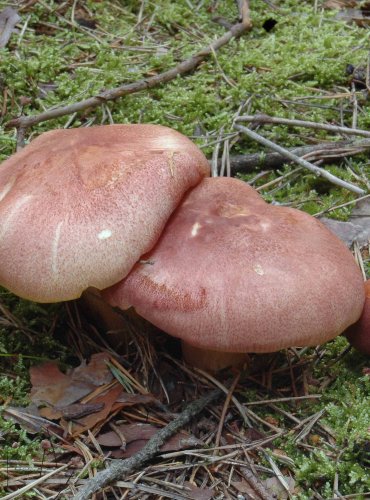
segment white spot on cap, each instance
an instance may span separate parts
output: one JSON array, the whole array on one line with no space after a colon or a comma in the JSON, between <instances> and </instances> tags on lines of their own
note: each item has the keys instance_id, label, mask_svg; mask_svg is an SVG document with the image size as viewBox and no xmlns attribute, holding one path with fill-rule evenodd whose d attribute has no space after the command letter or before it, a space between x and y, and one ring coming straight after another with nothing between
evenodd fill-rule
<instances>
[{"instance_id":1,"label":"white spot on cap","mask_svg":"<svg viewBox=\"0 0 370 500\"><path fill-rule=\"evenodd\" d=\"M263 231L267 231L270 227L272 225L268 222L261 222L260 225Z\"/></svg>"},{"instance_id":2,"label":"white spot on cap","mask_svg":"<svg viewBox=\"0 0 370 500\"><path fill-rule=\"evenodd\" d=\"M15 176L11 181L6 184L4 188L0 191L0 201L2 201L12 188L15 182Z\"/></svg>"},{"instance_id":3,"label":"white spot on cap","mask_svg":"<svg viewBox=\"0 0 370 500\"><path fill-rule=\"evenodd\" d=\"M98 235L98 239L103 240L110 238L112 235L112 231L109 229L103 229Z\"/></svg>"},{"instance_id":4,"label":"white spot on cap","mask_svg":"<svg viewBox=\"0 0 370 500\"><path fill-rule=\"evenodd\" d=\"M264 275L265 273L262 267L258 264L256 264L253 269L254 269L255 272L260 275Z\"/></svg>"},{"instance_id":5,"label":"white spot on cap","mask_svg":"<svg viewBox=\"0 0 370 500\"><path fill-rule=\"evenodd\" d=\"M58 267L57 263L58 253L59 242L60 238L61 228L63 224L63 222L61 222L57 225L53 241L52 242L52 251L51 256L52 260L51 261L52 271L55 276L58 272Z\"/></svg>"},{"instance_id":6,"label":"white spot on cap","mask_svg":"<svg viewBox=\"0 0 370 500\"><path fill-rule=\"evenodd\" d=\"M30 201L33 197L32 195L24 195L12 205L6 217L1 219L0 222L0 239L4 236L8 229L12 227L12 221L14 217L21 208Z\"/></svg>"},{"instance_id":7,"label":"white spot on cap","mask_svg":"<svg viewBox=\"0 0 370 500\"><path fill-rule=\"evenodd\" d=\"M200 228L201 228L201 224L198 222L196 222L192 227L191 232L191 236L193 237L197 236L198 233Z\"/></svg>"}]
</instances>

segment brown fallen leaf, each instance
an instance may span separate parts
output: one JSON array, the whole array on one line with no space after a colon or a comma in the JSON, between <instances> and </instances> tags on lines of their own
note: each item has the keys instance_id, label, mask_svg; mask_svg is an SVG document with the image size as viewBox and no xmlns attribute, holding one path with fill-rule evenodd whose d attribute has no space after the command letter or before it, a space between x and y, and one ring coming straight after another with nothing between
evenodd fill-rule
<instances>
[{"instance_id":1,"label":"brown fallen leaf","mask_svg":"<svg viewBox=\"0 0 370 500\"><path fill-rule=\"evenodd\" d=\"M102 409L73 421L72 432L73 437L76 437L87 430L92 428L101 423L105 422L108 416L120 410L125 405L122 403L117 403L117 397L121 394L122 390L121 386L118 383L109 388L106 392L95 397L88 403L96 405L103 403ZM68 428L68 421L62 419L60 423L63 427Z\"/></svg>"},{"instance_id":2,"label":"brown fallen leaf","mask_svg":"<svg viewBox=\"0 0 370 500\"><path fill-rule=\"evenodd\" d=\"M256 492L249 484L248 482L243 479L244 480L238 481L234 481L231 483L234 488L240 493L248 495L247 498L251 500L260 500L260 497Z\"/></svg>"},{"instance_id":3,"label":"brown fallen leaf","mask_svg":"<svg viewBox=\"0 0 370 500\"><path fill-rule=\"evenodd\" d=\"M154 436L158 432L158 428L150 424L138 423L133 424L126 424L116 425L119 432L111 431L97 435L97 442L102 446L110 448L119 448L111 451L111 456L115 458L128 458L142 449L150 438ZM171 437L161 448L161 452L176 451L199 445L199 440L183 431ZM122 436L124 437L126 445L125 449L121 449L122 445Z\"/></svg>"},{"instance_id":4,"label":"brown fallen leaf","mask_svg":"<svg viewBox=\"0 0 370 500\"><path fill-rule=\"evenodd\" d=\"M90 392L92 388L91 384L83 387L73 387L73 394L70 394L71 377L61 372L55 362L48 362L41 365L30 367L30 375L32 387L30 396L32 401L39 406L46 403L52 405L54 405L61 401L60 405L65 406L74 402Z\"/></svg>"},{"instance_id":5,"label":"brown fallen leaf","mask_svg":"<svg viewBox=\"0 0 370 500\"><path fill-rule=\"evenodd\" d=\"M76 380L88 382L94 385L94 386L98 386L107 384L113 380L113 376L107 365L110 358L109 354L105 352L101 352L93 355L88 364L84 360L81 365L74 369L72 375L72 380Z\"/></svg>"},{"instance_id":6,"label":"brown fallen leaf","mask_svg":"<svg viewBox=\"0 0 370 500\"><path fill-rule=\"evenodd\" d=\"M79 366L64 374L60 370L55 362L49 362L30 369L31 380L32 384L31 399L40 408L39 413L41 417L51 420L59 420L63 429L73 436L77 436L89 429L95 428L103 425L113 415L125 407L141 404L152 404L158 402L152 394L124 394L122 387L117 381L113 381L113 376L107 363L110 359L110 355L104 352L93 355L88 363L84 362Z\"/></svg>"},{"instance_id":7,"label":"brown fallen leaf","mask_svg":"<svg viewBox=\"0 0 370 500\"><path fill-rule=\"evenodd\" d=\"M93 355L89 363L84 362L78 367L69 371L67 374L61 372L56 362L48 362L41 365L32 367L30 373L32 388L30 396L32 401L39 406L45 403L53 407L65 407L76 402L86 395L91 393L95 388L110 382L114 378L106 364L109 359L109 353L99 353ZM56 416L52 417L48 418L59 418Z\"/></svg>"},{"instance_id":8,"label":"brown fallen leaf","mask_svg":"<svg viewBox=\"0 0 370 500\"><path fill-rule=\"evenodd\" d=\"M188 481L184 481L184 486L188 488L190 490L189 493L191 496L192 500L210 500L212 499L214 494L214 490L209 488L201 488L195 485Z\"/></svg>"}]
</instances>

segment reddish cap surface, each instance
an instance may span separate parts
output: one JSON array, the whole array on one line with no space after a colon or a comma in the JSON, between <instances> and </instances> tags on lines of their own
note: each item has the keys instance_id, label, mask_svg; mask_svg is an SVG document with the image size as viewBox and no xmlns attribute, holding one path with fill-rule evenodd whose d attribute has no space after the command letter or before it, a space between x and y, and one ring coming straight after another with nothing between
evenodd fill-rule
<instances>
[{"instance_id":1,"label":"reddish cap surface","mask_svg":"<svg viewBox=\"0 0 370 500\"><path fill-rule=\"evenodd\" d=\"M366 297L364 306L362 314L359 320L348 329L345 333L350 343L358 350L364 354L370 355L370 279L365 282L365 293Z\"/></svg>"},{"instance_id":2,"label":"reddish cap surface","mask_svg":"<svg viewBox=\"0 0 370 500\"><path fill-rule=\"evenodd\" d=\"M155 248L140 261L126 279L102 293L110 303L123 308L133 305L139 314L166 332L200 348L238 352L271 352L290 346L315 345L326 341L338 335L359 318L364 302L364 296L362 276L351 254L344 244L318 221L305 213L293 209L268 205L254 190L242 181L226 178L213 178L204 180L189 193L171 218Z\"/></svg>"},{"instance_id":3,"label":"reddish cap surface","mask_svg":"<svg viewBox=\"0 0 370 500\"><path fill-rule=\"evenodd\" d=\"M111 285L126 275L141 255L153 247L169 217L187 190L209 174L209 166L205 157L191 141L176 131L157 125L111 125L96 127L53 131L43 134L24 149L0 165L0 284L21 296L35 301L48 302L77 298L89 285L100 289Z\"/></svg>"}]
</instances>

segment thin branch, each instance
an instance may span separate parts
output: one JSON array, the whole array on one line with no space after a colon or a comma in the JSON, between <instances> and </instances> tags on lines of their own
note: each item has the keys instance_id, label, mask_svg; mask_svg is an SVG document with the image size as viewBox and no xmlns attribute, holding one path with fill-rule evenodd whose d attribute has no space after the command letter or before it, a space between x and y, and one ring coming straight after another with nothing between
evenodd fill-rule
<instances>
[{"instance_id":1,"label":"thin branch","mask_svg":"<svg viewBox=\"0 0 370 500\"><path fill-rule=\"evenodd\" d=\"M48 110L39 114L27 117L23 116L10 120L5 127L27 128L42 122L85 110L89 108L95 108L106 102L111 101L130 94L149 89L170 81L176 78L192 71L202 62L216 51L228 43L231 39L239 37L248 31L251 27L242 22L234 25L225 34L203 49L188 59L182 62L175 67L169 70L149 78L104 91L97 95L78 102Z\"/></svg>"},{"instance_id":2,"label":"thin branch","mask_svg":"<svg viewBox=\"0 0 370 500\"><path fill-rule=\"evenodd\" d=\"M235 378L229 390L225 401L223 407L220 418L217 432L215 442L215 447L219 447L223 428L226 416L227 411L234 391L239 381L240 377L240 373L238 373ZM217 454L217 450L215 450L215 454Z\"/></svg>"},{"instance_id":3,"label":"thin branch","mask_svg":"<svg viewBox=\"0 0 370 500\"><path fill-rule=\"evenodd\" d=\"M240 15L241 20L243 25L249 30L252 26L250 15L249 0L238 0L238 4Z\"/></svg>"},{"instance_id":4,"label":"thin branch","mask_svg":"<svg viewBox=\"0 0 370 500\"><path fill-rule=\"evenodd\" d=\"M341 158L363 153L370 148L370 139L365 139L357 141L342 141L316 144L314 145L291 148L287 150L299 157L309 157L310 161L320 160L327 163L333 162ZM267 170L280 168L285 163L291 162L285 156L277 152L267 153L262 152L243 155L236 155L230 156L230 164L233 172L246 173L252 172L258 168L262 168ZM219 168L221 165L221 159L218 160Z\"/></svg>"},{"instance_id":5,"label":"thin branch","mask_svg":"<svg viewBox=\"0 0 370 500\"><path fill-rule=\"evenodd\" d=\"M272 498L270 492L268 492L261 482L257 476L256 476L249 470L245 467L242 467L239 471L239 472L242 476L249 484L251 486L255 493L257 493L261 500L269 500Z\"/></svg>"},{"instance_id":6,"label":"thin branch","mask_svg":"<svg viewBox=\"0 0 370 500\"><path fill-rule=\"evenodd\" d=\"M21 17L18 15L17 11L10 7L6 7L3 11L0 12L0 49L6 46L10 38L16 24L17 24L21 21Z\"/></svg>"},{"instance_id":7,"label":"thin branch","mask_svg":"<svg viewBox=\"0 0 370 500\"><path fill-rule=\"evenodd\" d=\"M281 118L277 117L273 117L268 115L262 114L255 115L243 115L237 118L236 121L240 121L253 123L260 124L279 124L320 130L324 130L337 133L349 135L353 135L365 137L370 137L370 132L365 130L357 129L314 122Z\"/></svg>"},{"instance_id":8,"label":"thin branch","mask_svg":"<svg viewBox=\"0 0 370 500\"><path fill-rule=\"evenodd\" d=\"M192 420L198 414L209 404L214 401L222 394L221 390L217 389L210 392L205 396L189 404L182 413L177 416L174 420L160 430L147 443L138 453L127 459L113 461L108 468L100 472L93 478L89 480L88 484L81 489L81 491L74 496L75 500L86 500L90 499L92 495L111 483L141 467L148 461L155 457L158 453L162 445L173 435Z\"/></svg>"},{"instance_id":9,"label":"thin branch","mask_svg":"<svg viewBox=\"0 0 370 500\"><path fill-rule=\"evenodd\" d=\"M25 134L26 130L24 127L20 127L17 129L16 140L16 150L19 151L25 146Z\"/></svg>"},{"instance_id":10,"label":"thin branch","mask_svg":"<svg viewBox=\"0 0 370 500\"><path fill-rule=\"evenodd\" d=\"M235 125L235 129L236 129L246 135L258 142L271 149L278 152L309 171L328 180L334 184L349 190L357 194L362 195L366 193L363 189L353 184L347 182L320 168L304 159L300 158L288 150L263 137L255 132L241 125Z\"/></svg>"}]
</instances>

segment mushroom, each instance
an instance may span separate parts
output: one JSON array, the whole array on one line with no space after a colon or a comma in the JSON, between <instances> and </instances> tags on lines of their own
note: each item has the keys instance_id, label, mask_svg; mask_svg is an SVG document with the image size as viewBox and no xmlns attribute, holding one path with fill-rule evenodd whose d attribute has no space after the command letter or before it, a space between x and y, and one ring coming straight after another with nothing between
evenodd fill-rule
<instances>
[{"instance_id":1,"label":"mushroom","mask_svg":"<svg viewBox=\"0 0 370 500\"><path fill-rule=\"evenodd\" d=\"M370 355L370 279L365 282L365 293L366 297L364 307L360 319L346 330L345 334L350 343L354 347L359 351L364 354Z\"/></svg>"},{"instance_id":2,"label":"mushroom","mask_svg":"<svg viewBox=\"0 0 370 500\"><path fill-rule=\"evenodd\" d=\"M209 175L209 164L202 152L187 138L174 130L156 125L110 125L47 132L41 135L25 148L8 159L0 166L0 284L22 297L39 302L55 302L78 298L87 287L105 288L115 283L128 273L142 254L150 250L158 239L167 220L188 189L196 185L205 176Z\"/></svg>"},{"instance_id":3,"label":"mushroom","mask_svg":"<svg viewBox=\"0 0 370 500\"><path fill-rule=\"evenodd\" d=\"M208 178L190 191L172 216L155 248L142 258L124 280L102 292L108 302L123 309L133 306L140 315L169 334L182 339L186 361L209 370L216 370L234 361L240 362L244 353L269 353L291 346L312 346L328 341L341 333L359 318L365 300L361 273L351 253L341 241L312 216L297 210L268 204L249 186L240 180L227 178Z\"/></svg>"}]
</instances>

